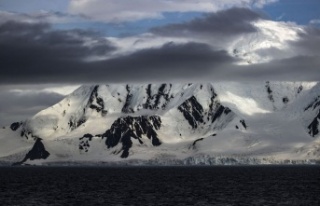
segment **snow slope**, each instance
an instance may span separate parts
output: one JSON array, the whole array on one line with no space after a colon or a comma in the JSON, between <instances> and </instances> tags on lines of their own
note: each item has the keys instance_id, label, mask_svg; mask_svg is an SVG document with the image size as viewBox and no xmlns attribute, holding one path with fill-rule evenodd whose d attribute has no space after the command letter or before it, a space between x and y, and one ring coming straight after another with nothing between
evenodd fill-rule
<instances>
[{"instance_id":1,"label":"snow slope","mask_svg":"<svg viewBox=\"0 0 320 206\"><path fill-rule=\"evenodd\" d=\"M24 164L57 164L81 162L89 163L104 162L115 164L121 163L138 164L233 164L242 163L246 164L279 163L298 161L305 163L319 160L320 154L319 150L320 146L319 137L320 84L311 82L253 82L247 83L225 82L215 83L171 84L86 85L82 86L55 105L42 111L25 121L0 129L0 161L8 163L18 162Z\"/></svg>"}]
</instances>

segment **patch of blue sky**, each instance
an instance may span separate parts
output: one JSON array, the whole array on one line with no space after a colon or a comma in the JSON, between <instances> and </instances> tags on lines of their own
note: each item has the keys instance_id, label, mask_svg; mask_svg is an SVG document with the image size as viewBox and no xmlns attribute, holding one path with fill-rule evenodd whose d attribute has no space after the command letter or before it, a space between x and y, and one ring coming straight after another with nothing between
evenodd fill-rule
<instances>
[{"instance_id":1,"label":"patch of blue sky","mask_svg":"<svg viewBox=\"0 0 320 206\"><path fill-rule=\"evenodd\" d=\"M310 21L314 19L320 19L320 0L279 0L278 2L268 5L263 8L263 11L267 13L272 20L279 21L287 21L296 22L296 23L301 25L305 25L309 24Z\"/></svg>"},{"instance_id":2,"label":"patch of blue sky","mask_svg":"<svg viewBox=\"0 0 320 206\"><path fill-rule=\"evenodd\" d=\"M87 29L97 31L104 34L108 36L117 37L133 36L147 32L154 27L161 26L172 23L182 23L203 15L203 13L199 12L167 12L162 14L163 18L153 19L146 19L133 22L114 23L110 23L87 21L85 20L83 21L67 23L57 24L53 25L54 28L59 29Z\"/></svg>"},{"instance_id":3,"label":"patch of blue sky","mask_svg":"<svg viewBox=\"0 0 320 206\"><path fill-rule=\"evenodd\" d=\"M38 12L41 10L49 11L53 11L66 12L69 4L69 0L18 0L1 0L0 3L0 10L12 12L23 13L27 13Z\"/></svg>"}]
</instances>

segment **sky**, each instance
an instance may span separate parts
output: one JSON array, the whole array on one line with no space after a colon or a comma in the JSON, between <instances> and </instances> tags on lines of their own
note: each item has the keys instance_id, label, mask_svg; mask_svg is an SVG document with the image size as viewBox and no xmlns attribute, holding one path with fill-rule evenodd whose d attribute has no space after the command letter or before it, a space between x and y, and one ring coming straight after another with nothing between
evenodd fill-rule
<instances>
[{"instance_id":1,"label":"sky","mask_svg":"<svg viewBox=\"0 0 320 206\"><path fill-rule=\"evenodd\" d=\"M0 126L23 120L56 103L82 84L171 82L218 81L319 81L320 77L319 67L320 43L320 0L106 0L0 0Z\"/></svg>"}]
</instances>

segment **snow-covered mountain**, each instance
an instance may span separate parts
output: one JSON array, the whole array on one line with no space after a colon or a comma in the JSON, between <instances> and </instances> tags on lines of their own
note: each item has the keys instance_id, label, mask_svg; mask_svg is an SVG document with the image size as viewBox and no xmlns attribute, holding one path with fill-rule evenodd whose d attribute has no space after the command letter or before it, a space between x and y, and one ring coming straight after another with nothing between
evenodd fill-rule
<instances>
[{"instance_id":1,"label":"snow-covered mountain","mask_svg":"<svg viewBox=\"0 0 320 206\"><path fill-rule=\"evenodd\" d=\"M307 82L251 82L247 83L225 82L215 83L169 84L86 85L82 86L57 104L40 112L26 121L14 123L7 127L0 129L0 159L1 163L36 164L72 164L79 163L94 164L98 163L119 164L229 164L244 163L248 164L271 163L279 163L297 161L301 163L319 161L320 157L319 125L320 117L320 84Z\"/></svg>"}]
</instances>

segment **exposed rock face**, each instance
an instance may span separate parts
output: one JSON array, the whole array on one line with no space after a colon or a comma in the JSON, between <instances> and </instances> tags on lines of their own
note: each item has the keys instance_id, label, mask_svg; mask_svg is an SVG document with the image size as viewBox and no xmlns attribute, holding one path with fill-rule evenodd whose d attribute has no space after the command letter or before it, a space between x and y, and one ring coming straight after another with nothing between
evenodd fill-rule
<instances>
[{"instance_id":1,"label":"exposed rock face","mask_svg":"<svg viewBox=\"0 0 320 206\"><path fill-rule=\"evenodd\" d=\"M156 116L152 116L148 117L147 116L133 117L128 116L126 117L117 119L112 125L110 129L105 132L101 137L106 137L106 144L108 148L114 147L120 143L122 144L122 153L120 157L125 158L129 156L129 150L132 146L132 142L131 138L137 139L141 145L142 143L143 145L142 134L149 138L152 142L152 146L157 146L161 145L158 135L156 131L160 129L161 125L161 121L160 117Z\"/></svg>"},{"instance_id":2,"label":"exposed rock face","mask_svg":"<svg viewBox=\"0 0 320 206\"><path fill-rule=\"evenodd\" d=\"M317 108L319 105L320 107L320 96L317 97L303 110L306 111L310 109L314 109L313 110Z\"/></svg>"},{"instance_id":3,"label":"exposed rock face","mask_svg":"<svg viewBox=\"0 0 320 206\"><path fill-rule=\"evenodd\" d=\"M11 124L10 127L12 131L16 131L22 124L21 122L15 122Z\"/></svg>"},{"instance_id":4,"label":"exposed rock face","mask_svg":"<svg viewBox=\"0 0 320 206\"><path fill-rule=\"evenodd\" d=\"M153 85L149 84L146 91L147 95L147 99L145 104L142 106L146 109L156 110L162 108L160 109L165 109L167 104L168 104L173 97L171 94L171 96L169 95L171 91L172 87L172 84L161 84L156 94L152 95L152 86ZM161 106L160 103L160 99L162 98L165 100L163 104Z\"/></svg>"},{"instance_id":5,"label":"exposed rock face","mask_svg":"<svg viewBox=\"0 0 320 206\"><path fill-rule=\"evenodd\" d=\"M313 120L308 127L309 131L307 132L313 137L314 137L319 134L319 128L320 114L320 110L319 108L318 114Z\"/></svg>"},{"instance_id":6,"label":"exposed rock face","mask_svg":"<svg viewBox=\"0 0 320 206\"><path fill-rule=\"evenodd\" d=\"M95 86L90 96L90 98L88 104L89 108L92 109L96 110L99 114L100 111L102 114L102 115L106 115L107 113L107 111L105 109L104 102L101 97L98 96L98 90L99 86L97 86L99 85ZM85 110L84 111L85 113Z\"/></svg>"},{"instance_id":7,"label":"exposed rock face","mask_svg":"<svg viewBox=\"0 0 320 206\"><path fill-rule=\"evenodd\" d=\"M133 94L132 96L131 91L129 85L126 85L126 89L127 93L125 103L122 109L122 112L125 113L132 113L134 112L132 108L130 108L130 104Z\"/></svg>"},{"instance_id":8,"label":"exposed rock face","mask_svg":"<svg viewBox=\"0 0 320 206\"><path fill-rule=\"evenodd\" d=\"M22 161L15 163L15 165L19 165L27 161L28 160L45 159L47 159L49 157L50 153L47 151L46 150L42 142L40 141L42 140L41 138L37 138L31 150L27 153L25 157Z\"/></svg>"},{"instance_id":9,"label":"exposed rock face","mask_svg":"<svg viewBox=\"0 0 320 206\"><path fill-rule=\"evenodd\" d=\"M203 107L199 103L193 95L191 98L190 98L181 105L178 108L179 111L182 112L185 118L192 127L194 129L198 128L198 124L203 123Z\"/></svg>"},{"instance_id":10,"label":"exposed rock face","mask_svg":"<svg viewBox=\"0 0 320 206\"><path fill-rule=\"evenodd\" d=\"M247 129L247 125L245 121L246 120L240 120L240 122L245 129Z\"/></svg>"},{"instance_id":11,"label":"exposed rock face","mask_svg":"<svg viewBox=\"0 0 320 206\"><path fill-rule=\"evenodd\" d=\"M92 141L93 135L91 134L85 134L83 137L79 138L79 150L83 151L88 152L90 146L89 142Z\"/></svg>"},{"instance_id":12,"label":"exposed rock face","mask_svg":"<svg viewBox=\"0 0 320 206\"><path fill-rule=\"evenodd\" d=\"M273 91L271 89L270 83L268 80L266 83L266 86L265 86L267 90L269 100L272 102L274 102L273 93Z\"/></svg>"},{"instance_id":13,"label":"exposed rock face","mask_svg":"<svg viewBox=\"0 0 320 206\"><path fill-rule=\"evenodd\" d=\"M310 113L314 115L310 117L313 117L309 120L311 121L307 128L309 134L313 137L319 135L319 131L320 129L319 125L320 121L320 96L317 96L314 100L310 102L307 107L306 106L304 110L306 113Z\"/></svg>"}]
</instances>

